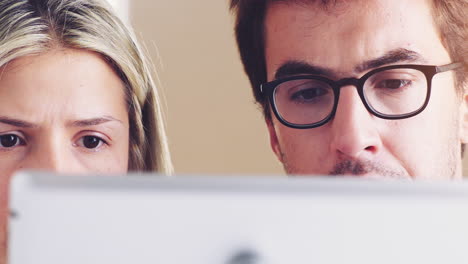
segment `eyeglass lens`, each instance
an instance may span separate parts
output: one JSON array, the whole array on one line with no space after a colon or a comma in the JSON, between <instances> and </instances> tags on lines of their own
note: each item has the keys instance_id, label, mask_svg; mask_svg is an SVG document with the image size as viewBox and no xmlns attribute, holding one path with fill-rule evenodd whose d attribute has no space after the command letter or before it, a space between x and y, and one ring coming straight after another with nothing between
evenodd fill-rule
<instances>
[{"instance_id":1,"label":"eyeglass lens","mask_svg":"<svg viewBox=\"0 0 468 264\"><path fill-rule=\"evenodd\" d=\"M363 85L363 93L368 105L375 111L383 115L391 116L395 117L408 114L418 110L423 106L427 96L428 86L427 80L424 73L416 69L404 68L398 68L377 72L367 78ZM274 95L274 101L278 114L287 122L300 125L311 124L319 122L327 118L333 112L335 101L335 93L331 85L320 80L306 78L304 79L297 79L281 83L275 88Z\"/></svg>"}]
</instances>

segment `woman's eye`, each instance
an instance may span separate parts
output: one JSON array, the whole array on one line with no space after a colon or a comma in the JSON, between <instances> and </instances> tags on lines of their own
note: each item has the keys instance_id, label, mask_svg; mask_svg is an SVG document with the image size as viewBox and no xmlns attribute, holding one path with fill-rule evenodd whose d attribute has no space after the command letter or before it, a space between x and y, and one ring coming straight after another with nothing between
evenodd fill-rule
<instances>
[{"instance_id":1,"label":"woman's eye","mask_svg":"<svg viewBox=\"0 0 468 264\"><path fill-rule=\"evenodd\" d=\"M78 141L78 145L84 147L88 149L96 149L102 146L102 144L103 144L107 143L102 139L96 136L84 136Z\"/></svg>"},{"instance_id":2,"label":"woman's eye","mask_svg":"<svg viewBox=\"0 0 468 264\"><path fill-rule=\"evenodd\" d=\"M22 139L18 136L14 134L8 134L4 135L0 135L0 147L5 148L11 148L15 147L24 143Z\"/></svg>"}]
</instances>

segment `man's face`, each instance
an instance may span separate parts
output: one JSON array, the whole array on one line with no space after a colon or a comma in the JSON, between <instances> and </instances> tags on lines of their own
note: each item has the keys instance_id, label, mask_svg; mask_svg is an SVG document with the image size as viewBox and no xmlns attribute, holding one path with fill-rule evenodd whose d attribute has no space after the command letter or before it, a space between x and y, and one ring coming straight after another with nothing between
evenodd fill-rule
<instances>
[{"instance_id":1,"label":"man's face","mask_svg":"<svg viewBox=\"0 0 468 264\"><path fill-rule=\"evenodd\" d=\"M462 123L466 109L462 96L456 92L453 72L444 72L434 76L429 104L423 112L412 118L396 120L387 120L376 117L367 111L358 94L356 87L349 85L342 87L336 112L332 120L320 127L308 129L295 129L284 126L273 116L268 124L272 148L289 174L352 174L371 177L418 178L461 178L460 144L467 137ZM265 22L265 50L268 82L281 77L310 74L302 69L284 69L285 65L296 62L323 69L331 73L327 78L334 80L350 77L358 78L376 67L398 64L444 65L452 62L440 39L431 14L430 2L423 0L408 1L404 0L367 0L363 1L344 1L327 9L315 4L274 3L269 6ZM397 53L403 50L416 54L417 59L392 58L391 54ZM380 61L379 65L359 70L359 65L368 65L372 61ZM281 76L277 72L282 67Z\"/></svg>"}]
</instances>

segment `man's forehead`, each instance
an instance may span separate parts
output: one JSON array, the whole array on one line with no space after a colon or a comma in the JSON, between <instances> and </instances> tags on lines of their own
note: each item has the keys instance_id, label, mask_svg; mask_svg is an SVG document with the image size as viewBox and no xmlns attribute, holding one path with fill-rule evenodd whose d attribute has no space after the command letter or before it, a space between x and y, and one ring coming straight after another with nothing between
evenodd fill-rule
<instances>
[{"instance_id":1,"label":"man's forehead","mask_svg":"<svg viewBox=\"0 0 468 264\"><path fill-rule=\"evenodd\" d=\"M348 2L355 1L359 1L357 0L351 0L347 1L341 0L267 0L267 2L272 3L278 3L291 4L304 5L319 4L324 6L331 5L335 5Z\"/></svg>"},{"instance_id":2,"label":"man's forehead","mask_svg":"<svg viewBox=\"0 0 468 264\"><path fill-rule=\"evenodd\" d=\"M380 16L380 19L384 20L388 16L396 11L395 6L399 6L404 7L408 0L265 0L267 8L266 11L267 15L272 6L285 6L294 7L300 10L312 10L319 19L321 15L337 17L347 14L360 14L363 18L375 15L377 14L376 10L382 10L387 11L387 16ZM421 6L430 7L428 8L421 8L416 10L412 10L415 14L427 12L428 10L432 9L432 0L411 0L412 3Z\"/></svg>"},{"instance_id":3,"label":"man's forehead","mask_svg":"<svg viewBox=\"0 0 468 264\"><path fill-rule=\"evenodd\" d=\"M358 6L363 8L366 7L370 7L373 5L378 5L386 2L390 2L396 3L396 0L263 0L269 5L280 4L305 6L313 6L318 7L325 8L330 11L332 8L336 8L340 9L348 7L353 7ZM429 3L434 0L411 0L417 2L422 2Z\"/></svg>"},{"instance_id":4,"label":"man's forehead","mask_svg":"<svg viewBox=\"0 0 468 264\"><path fill-rule=\"evenodd\" d=\"M443 64L449 62L449 57L435 29L430 7L425 0L408 1L404 0L381 0L355 1L347 2L347 8L339 7L340 12L322 12L312 5L305 6L300 3L322 3L322 1L299 1L297 5L295 0L287 1L272 0L273 4L269 8L266 18L265 31L265 48L269 80L281 66L289 61L305 61L312 65L317 65L345 73L357 72L378 66L383 66L381 62L387 57L392 59L388 64L415 62L420 63ZM416 54L420 58L400 59L393 62L401 50L410 51ZM404 55L413 55L405 51ZM279 37L283 41L276 41ZM372 62L378 60L376 64Z\"/></svg>"},{"instance_id":5,"label":"man's forehead","mask_svg":"<svg viewBox=\"0 0 468 264\"><path fill-rule=\"evenodd\" d=\"M288 5L290 6L295 5L300 7L317 8L323 11L331 12L331 13L343 11L351 6L362 6L368 4L370 0L366 4L366 0L362 1L363 0L266 0L268 6L277 5Z\"/></svg>"}]
</instances>

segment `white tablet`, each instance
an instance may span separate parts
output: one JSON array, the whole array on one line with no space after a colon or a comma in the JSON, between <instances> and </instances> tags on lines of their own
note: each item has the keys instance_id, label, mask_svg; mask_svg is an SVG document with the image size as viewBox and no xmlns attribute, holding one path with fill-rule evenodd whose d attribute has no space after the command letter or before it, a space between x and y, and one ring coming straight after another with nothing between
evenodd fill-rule
<instances>
[{"instance_id":1,"label":"white tablet","mask_svg":"<svg viewBox=\"0 0 468 264\"><path fill-rule=\"evenodd\" d=\"M61 176L21 173L12 179L10 198L11 216L9 226L9 264L16 264L246 264L357 263L361 264L390 263L468 263L468 186L465 182L450 183L446 182L424 183L365 181L348 178L317 178L219 177L165 177L154 175L136 175L109 177L101 176Z\"/></svg>"}]
</instances>

